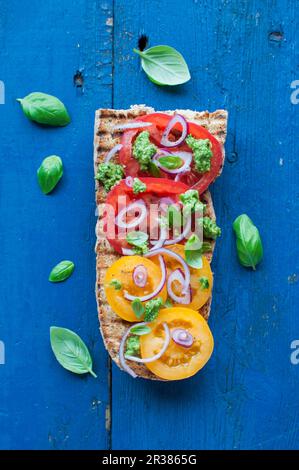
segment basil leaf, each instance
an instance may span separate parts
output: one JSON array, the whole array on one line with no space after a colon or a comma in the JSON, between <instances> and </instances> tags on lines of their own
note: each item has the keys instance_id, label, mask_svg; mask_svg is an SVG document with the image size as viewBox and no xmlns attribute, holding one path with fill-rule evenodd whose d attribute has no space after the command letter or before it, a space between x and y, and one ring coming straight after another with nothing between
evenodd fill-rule
<instances>
[{"instance_id":1,"label":"basil leaf","mask_svg":"<svg viewBox=\"0 0 299 470\"><path fill-rule=\"evenodd\" d=\"M148 238L149 237L147 233L139 231L132 231L127 234L126 239L129 244L139 247L141 247L147 242Z\"/></svg>"},{"instance_id":2,"label":"basil leaf","mask_svg":"<svg viewBox=\"0 0 299 470\"><path fill-rule=\"evenodd\" d=\"M137 299L133 300L131 304L132 308L134 313L137 318L141 318L145 311L145 309L142 303L138 297Z\"/></svg>"},{"instance_id":3,"label":"basil leaf","mask_svg":"<svg viewBox=\"0 0 299 470\"><path fill-rule=\"evenodd\" d=\"M209 287L209 281L207 277L204 276L199 278L200 288L202 290L208 289Z\"/></svg>"},{"instance_id":4,"label":"basil leaf","mask_svg":"<svg viewBox=\"0 0 299 470\"><path fill-rule=\"evenodd\" d=\"M136 49L133 50L141 57L141 64L144 71L152 82L161 86L165 85L172 86L182 84L190 80L190 73L187 65L182 55L178 51L171 47L166 45L158 45L160 46L155 46L143 51Z\"/></svg>"},{"instance_id":5,"label":"basil leaf","mask_svg":"<svg viewBox=\"0 0 299 470\"><path fill-rule=\"evenodd\" d=\"M70 277L74 270L75 266L73 262L66 260L62 261L53 268L49 276L49 281L52 282L61 282L65 280Z\"/></svg>"},{"instance_id":6,"label":"basil leaf","mask_svg":"<svg viewBox=\"0 0 299 470\"><path fill-rule=\"evenodd\" d=\"M177 169L181 167L183 163L183 161L180 157L176 156L165 156L159 158L159 163L164 167L171 170L173 169Z\"/></svg>"},{"instance_id":7,"label":"basil leaf","mask_svg":"<svg viewBox=\"0 0 299 470\"><path fill-rule=\"evenodd\" d=\"M135 326L131 329L131 333L140 336L145 335L150 333L151 332L151 328L146 325L137 325L139 326Z\"/></svg>"},{"instance_id":8,"label":"basil leaf","mask_svg":"<svg viewBox=\"0 0 299 470\"><path fill-rule=\"evenodd\" d=\"M50 193L55 187L61 178L63 174L63 166L61 158L55 155L51 155L53 156L46 157L37 171L37 176L39 185L44 194Z\"/></svg>"},{"instance_id":9,"label":"basil leaf","mask_svg":"<svg viewBox=\"0 0 299 470\"><path fill-rule=\"evenodd\" d=\"M64 328L53 326L50 329L50 341L53 352L58 362L66 369L77 374L90 373L93 377L97 377L92 368L92 360L89 352L85 344L79 336L71 330Z\"/></svg>"},{"instance_id":10,"label":"basil leaf","mask_svg":"<svg viewBox=\"0 0 299 470\"><path fill-rule=\"evenodd\" d=\"M194 268L198 269L202 268L203 263L202 262L202 243L199 238L196 234L192 234L185 244L185 258L188 265Z\"/></svg>"},{"instance_id":11,"label":"basil leaf","mask_svg":"<svg viewBox=\"0 0 299 470\"><path fill-rule=\"evenodd\" d=\"M156 177L160 177L161 176L161 172L159 168L155 163L151 162L149 162L149 172L152 176Z\"/></svg>"},{"instance_id":12,"label":"basil leaf","mask_svg":"<svg viewBox=\"0 0 299 470\"><path fill-rule=\"evenodd\" d=\"M64 126L70 123L70 117L63 103L59 99L54 96L39 92L34 92L21 99L17 99L20 103L23 111L26 116L32 121L34 121L40 124L52 126Z\"/></svg>"},{"instance_id":13,"label":"basil leaf","mask_svg":"<svg viewBox=\"0 0 299 470\"><path fill-rule=\"evenodd\" d=\"M259 232L257 228L246 214L242 214L236 218L233 224L233 229L235 233L236 237L236 244L238 256L240 264L246 267L251 267L255 270L256 266L261 260L263 256L263 248L262 243Z\"/></svg>"}]
</instances>

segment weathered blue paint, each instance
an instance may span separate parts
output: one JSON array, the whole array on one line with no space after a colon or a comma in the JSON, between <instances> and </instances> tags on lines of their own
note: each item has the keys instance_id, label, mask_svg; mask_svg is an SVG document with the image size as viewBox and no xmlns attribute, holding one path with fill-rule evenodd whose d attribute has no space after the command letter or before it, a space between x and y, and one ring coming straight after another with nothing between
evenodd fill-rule
<instances>
[{"instance_id":1,"label":"weathered blue paint","mask_svg":"<svg viewBox=\"0 0 299 470\"><path fill-rule=\"evenodd\" d=\"M290 364L290 342L299 336L298 303L298 284L288 282L289 275L298 272L298 186L296 182L298 171L298 108L290 103L291 82L299 77L298 50L295 43L296 23L294 1L183 1L147 2L115 0L114 106L124 108L133 103L147 103L159 109L185 108L214 110L223 107L230 112L226 165L223 173L212 189L218 221L224 233L218 243L214 260L215 286L210 324L215 336L215 350L212 360L202 372L188 382L171 384L134 381L113 367L113 382L112 444L114 448L193 449L298 448L299 368ZM132 52L140 33L148 34L150 45L167 43L181 51L190 66L192 81L178 89L157 88L141 73L138 59ZM255 273L238 266L231 226L234 218L242 212L248 213L260 229L265 249L264 260Z\"/></svg>"},{"instance_id":2,"label":"weathered blue paint","mask_svg":"<svg viewBox=\"0 0 299 470\"><path fill-rule=\"evenodd\" d=\"M1 67L0 78L5 86L5 105L0 105L1 143L1 175L0 340L5 343L6 365L0 365L0 448L75 448L154 449L298 448L299 367L290 363L290 341L299 339L298 300L298 191L297 187L298 119L299 106L291 103L291 83L299 78L295 4L290 0L240 0L184 1L90 0L42 2L13 0L1 3L0 32ZM92 149L94 108L102 106L126 107L135 103L146 103L160 109L179 107L212 110L225 106L230 112L226 167L212 190L219 223L223 230L214 258L215 284L211 322L216 344L213 358L201 374L188 381L169 384L133 380L113 366L112 373L112 432L105 428L105 413L109 400L107 356L99 336L93 290L94 280L94 221ZM140 69L138 57L132 52L140 33L148 34L151 45L167 43L180 50L190 66L192 81L177 89L159 88L149 82ZM48 329L51 324L66 326L78 332L92 350L99 379L71 375L58 366L49 348ZM42 129L27 121L14 99L35 90L53 93L65 101L73 118L72 124L63 129ZM244 269L237 263L231 224L240 212L247 212L260 229L265 249L264 259L256 273ZM42 196L36 182L36 170L42 158L52 153L60 154L65 164L65 176L51 196ZM74 274L65 284L53 285L46 280L52 265L64 258L73 259L77 266ZM84 87L73 87L73 77L77 70L82 73ZM76 85L83 82L80 73Z\"/></svg>"},{"instance_id":3,"label":"weathered blue paint","mask_svg":"<svg viewBox=\"0 0 299 470\"><path fill-rule=\"evenodd\" d=\"M105 414L109 396L108 387L108 362L99 333L94 292L95 274L94 237L94 184L92 159L94 110L98 105L111 106L111 59L112 41L111 30L105 24L110 8L100 8L99 2L81 0L75 2L65 1L41 2L34 0L21 2L15 1L1 3L0 49L1 53L1 79L5 84L6 104L0 106L1 145L1 226L0 235L1 255L0 259L1 289L0 338L6 346L6 365L0 366L0 448L65 449L108 447L108 433L105 428ZM59 325L75 330L87 343L95 360L94 368L100 378L76 376L62 369L57 363L49 346L49 325ZM56 95L65 102L73 120L69 127L58 129L45 129L28 122L15 98L24 96L32 91L44 91ZM65 169L63 178L52 195L44 196L39 189L36 178L36 171L42 159L49 154L57 154L62 157ZM74 275L64 283L54 285L48 282L49 271L60 259L72 259L76 265ZM73 76L79 68L83 68L84 92L73 85ZM104 73L105 83L97 77ZM103 67L104 56L108 59Z\"/></svg>"}]
</instances>

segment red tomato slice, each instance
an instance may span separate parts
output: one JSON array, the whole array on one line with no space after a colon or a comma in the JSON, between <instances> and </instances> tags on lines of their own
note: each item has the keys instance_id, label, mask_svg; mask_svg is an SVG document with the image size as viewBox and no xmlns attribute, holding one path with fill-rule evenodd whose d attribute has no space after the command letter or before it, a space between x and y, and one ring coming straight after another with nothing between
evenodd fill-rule
<instances>
[{"instance_id":1,"label":"red tomato slice","mask_svg":"<svg viewBox=\"0 0 299 470\"><path fill-rule=\"evenodd\" d=\"M211 160L211 167L210 171L202 174L196 171L194 167L187 173L181 176L181 181L199 191L199 194L203 193L208 187L217 177L221 173L224 157L222 147L218 141L207 129L192 122L188 122L189 129L188 132L194 137L198 139L209 139L212 144L212 148L213 156ZM141 171L139 165L132 155L132 146L136 137L140 131L140 129L125 131L121 142L123 146L119 155L120 163L124 165L126 174L134 177L147 175ZM163 131L173 116L162 113L153 113L136 118L137 121L152 122L154 125L144 129L150 132L151 139L157 146L161 139ZM172 148L171 151L180 151L178 150L190 151L190 149L185 143L176 148ZM174 176L164 173L163 177L171 180ZM176 130L181 130L178 125Z\"/></svg>"},{"instance_id":2,"label":"red tomato slice","mask_svg":"<svg viewBox=\"0 0 299 470\"><path fill-rule=\"evenodd\" d=\"M106 236L113 248L118 252L122 254L122 248L133 248L127 242L124 236L122 239L118 236L120 231L115 224L115 219L122 208L126 207L133 202L136 201L142 200L148 209L150 204L158 204L162 197L170 197L173 201L175 203L179 201L179 195L183 193L189 189L188 186L181 182L176 182L162 178L142 177L139 179L146 184L146 191L135 195L132 188L128 187L124 179L108 193L106 201L107 207L104 228ZM149 223L146 225L153 230L153 224L151 219L151 227ZM113 232L115 229L115 235Z\"/></svg>"}]
</instances>

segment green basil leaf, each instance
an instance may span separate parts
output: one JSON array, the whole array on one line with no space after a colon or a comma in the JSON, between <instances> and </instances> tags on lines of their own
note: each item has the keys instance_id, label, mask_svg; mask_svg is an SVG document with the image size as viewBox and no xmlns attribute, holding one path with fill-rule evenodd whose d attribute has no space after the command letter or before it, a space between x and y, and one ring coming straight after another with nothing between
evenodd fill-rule
<instances>
[{"instance_id":1,"label":"green basil leaf","mask_svg":"<svg viewBox=\"0 0 299 470\"><path fill-rule=\"evenodd\" d=\"M145 311L145 309L140 299L138 298L134 300L133 300L131 304L133 311L137 318L141 318Z\"/></svg>"},{"instance_id":2,"label":"green basil leaf","mask_svg":"<svg viewBox=\"0 0 299 470\"><path fill-rule=\"evenodd\" d=\"M71 330L64 328L53 326L50 329L50 341L53 352L58 362L66 369L77 374L90 373L93 377L97 377L92 368L92 360L89 352L85 344L79 336Z\"/></svg>"},{"instance_id":3,"label":"green basil leaf","mask_svg":"<svg viewBox=\"0 0 299 470\"><path fill-rule=\"evenodd\" d=\"M70 123L70 117L65 106L59 99L54 96L39 92L34 92L21 99L17 99L20 103L23 111L26 116L32 121L34 121L40 124L52 126L64 126Z\"/></svg>"},{"instance_id":4,"label":"green basil leaf","mask_svg":"<svg viewBox=\"0 0 299 470\"><path fill-rule=\"evenodd\" d=\"M155 46L143 51L136 49L133 50L141 57L141 64L144 71L152 82L161 86L165 85L172 86L182 84L190 80L190 73L187 65L182 55L178 51L171 47L166 45L158 45L160 46Z\"/></svg>"},{"instance_id":5,"label":"green basil leaf","mask_svg":"<svg viewBox=\"0 0 299 470\"><path fill-rule=\"evenodd\" d=\"M151 332L151 328L149 326L145 325L136 325L138 326L134 326L131 330L131 333L140 336L145 335L150 333Z\"/></svg>"},{"instance_id":6,"label":"green basil leaf","mask_svg":"<svg viewBox=\"0 0 299 470\"><path fill-rule=\"evenodd\" d=\"M202 262L202 243L199 238L196 234L192 234L185 244L185 258L188 265L194 268L198 269L202 268L203 263Z\"/></svg>"},{"instance_id":7,"label":"green basil leaf","mask_svg":"<svg viewBox=\"0 0 299 470\"><path fill-rule=\"evenodd\" d=\"M179 157L174 155L172 156L168 156L160 157L159 159L159 163L164 167L171 170L180 168L183 164L183 160Z\"/></svg>"},{"instance_id":8,"label":"green basil leaf","mask_svg":"<svg viewBox=\"0 0 299 470\"><path fill-rule=\"evenodd\" d=\"M147 233L139 231L132 231L127 234L126 239L129 244L139 247L143 246L147 241L149 236L148 235Z\"/></svg>"},{"instance_id":9,"label":"green basil leaf","mask_svg":"<svg viewBox=\"0 0 299 470\"><path fill-rule=\"evenodd\" d=\"M63 166L61 158L55 155L51 155L53 156L46 157L37 171L37 176L39 185L44 194L50 193L55 187L61 178L63 174Z\"/></svg>"},{"instance_id":10,"label":"green basil leaf","mask_svg":"<svg viewBox=\"0 0 299 470\"><path fill-rule=\"evenodd\" d=\"M251 267L255 270L256 266L261 260L263 256L263 248L262 243L259 232L257 228L246 214L242 214L236 218L233 224L233 229L235 233L236 237L236 244L238 256L240 264L246 267Z\"/></svg>"},{"instance_id":11,"label":"green basil leaf","mask_svg":"<svg viewBox=\"0 0 299 470\"><path fill-rule=\"evenodd\" d=\"M161 176L161 172L160 170L155 163L151 162L149 164L149 172L152 176L156 177L160 177Z\"/></svg>"},{"instance_id":12,"label":"green basil leaf","mask_svg":"<svg viewBox=\"0 0 299 470\"><path fill-rule=\"evenodd\" d=\"M53 268L49 276L49 281L52 282L61 282L65 280L70 277L74 270L75 266L73 262L66 260L62 261Z\"/></svg>"}]
</instances>

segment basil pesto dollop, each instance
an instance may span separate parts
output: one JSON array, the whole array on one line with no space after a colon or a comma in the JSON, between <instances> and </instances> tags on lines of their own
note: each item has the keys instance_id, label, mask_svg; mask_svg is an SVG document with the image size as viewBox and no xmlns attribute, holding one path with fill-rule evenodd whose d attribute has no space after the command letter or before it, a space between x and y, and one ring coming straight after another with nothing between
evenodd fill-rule
<instances>
[{"instance_id":1,"label":"basil pesto dollop","mask_svg":"<svg viewBox=\"0 0 299 470\"><path fill-rule=\"evenodd\" d=\"M157 151L157 147L151 143L149 138L150 134L149 131L143 131L137 136L133 146L133 155L135 159L139 162L140 168L143 171L147 171L150 169L151 159Z\"/></svg>"},{"instance_id":2,"label":"basil pesto dollop","mask_svg":"<svg viewBox=\"0 0 299 470\"><path fill-rule=\"evenodd\" d=\"M96 179L102 183L106 192L110 191L110 189L114 186L122 179L124 175L124 171L122 166L118 164L110 163L111 162L107 163L101 163L98 168Z\"/></svg>"},{"instance_id":3,"label":"basil pesto dollop","mask_svg":"<svg viewBox=\"0 0 299 470\"><path fill-rule=\"evenodd\" d=\"M138 194L146 191L147 187L145 183L143 183L140 179L136 177L133 181L133 192L134 194Z\"/></svg>"},{"instance_id":4,"label":"basil pesto dollop","mask_svg":"<svg viewBox=\"0 0 299 470\"><path fill-rule=\"evenodd\" d=\"M211 160L212 156L211 143L209 139L195 139L192 135L188 135L186 139L186 143L192 150L194 158L195 166L198 172L203 173L210 171L211 167Z\"/></svg>"},{"instance_id":5,"label":"basil pesto dollop","mask_svg":"<svg viewBox=\"0 0 299 470\"><path fill-rule=\"evenodd\" d=\"M198 222L201 227L202 225L203 230L203 234L205 238L214 239L221 235L221 231L220 227L217 226L216 222L208 217L204 217L198 220Z\"/></svg>"}]
</instances>

